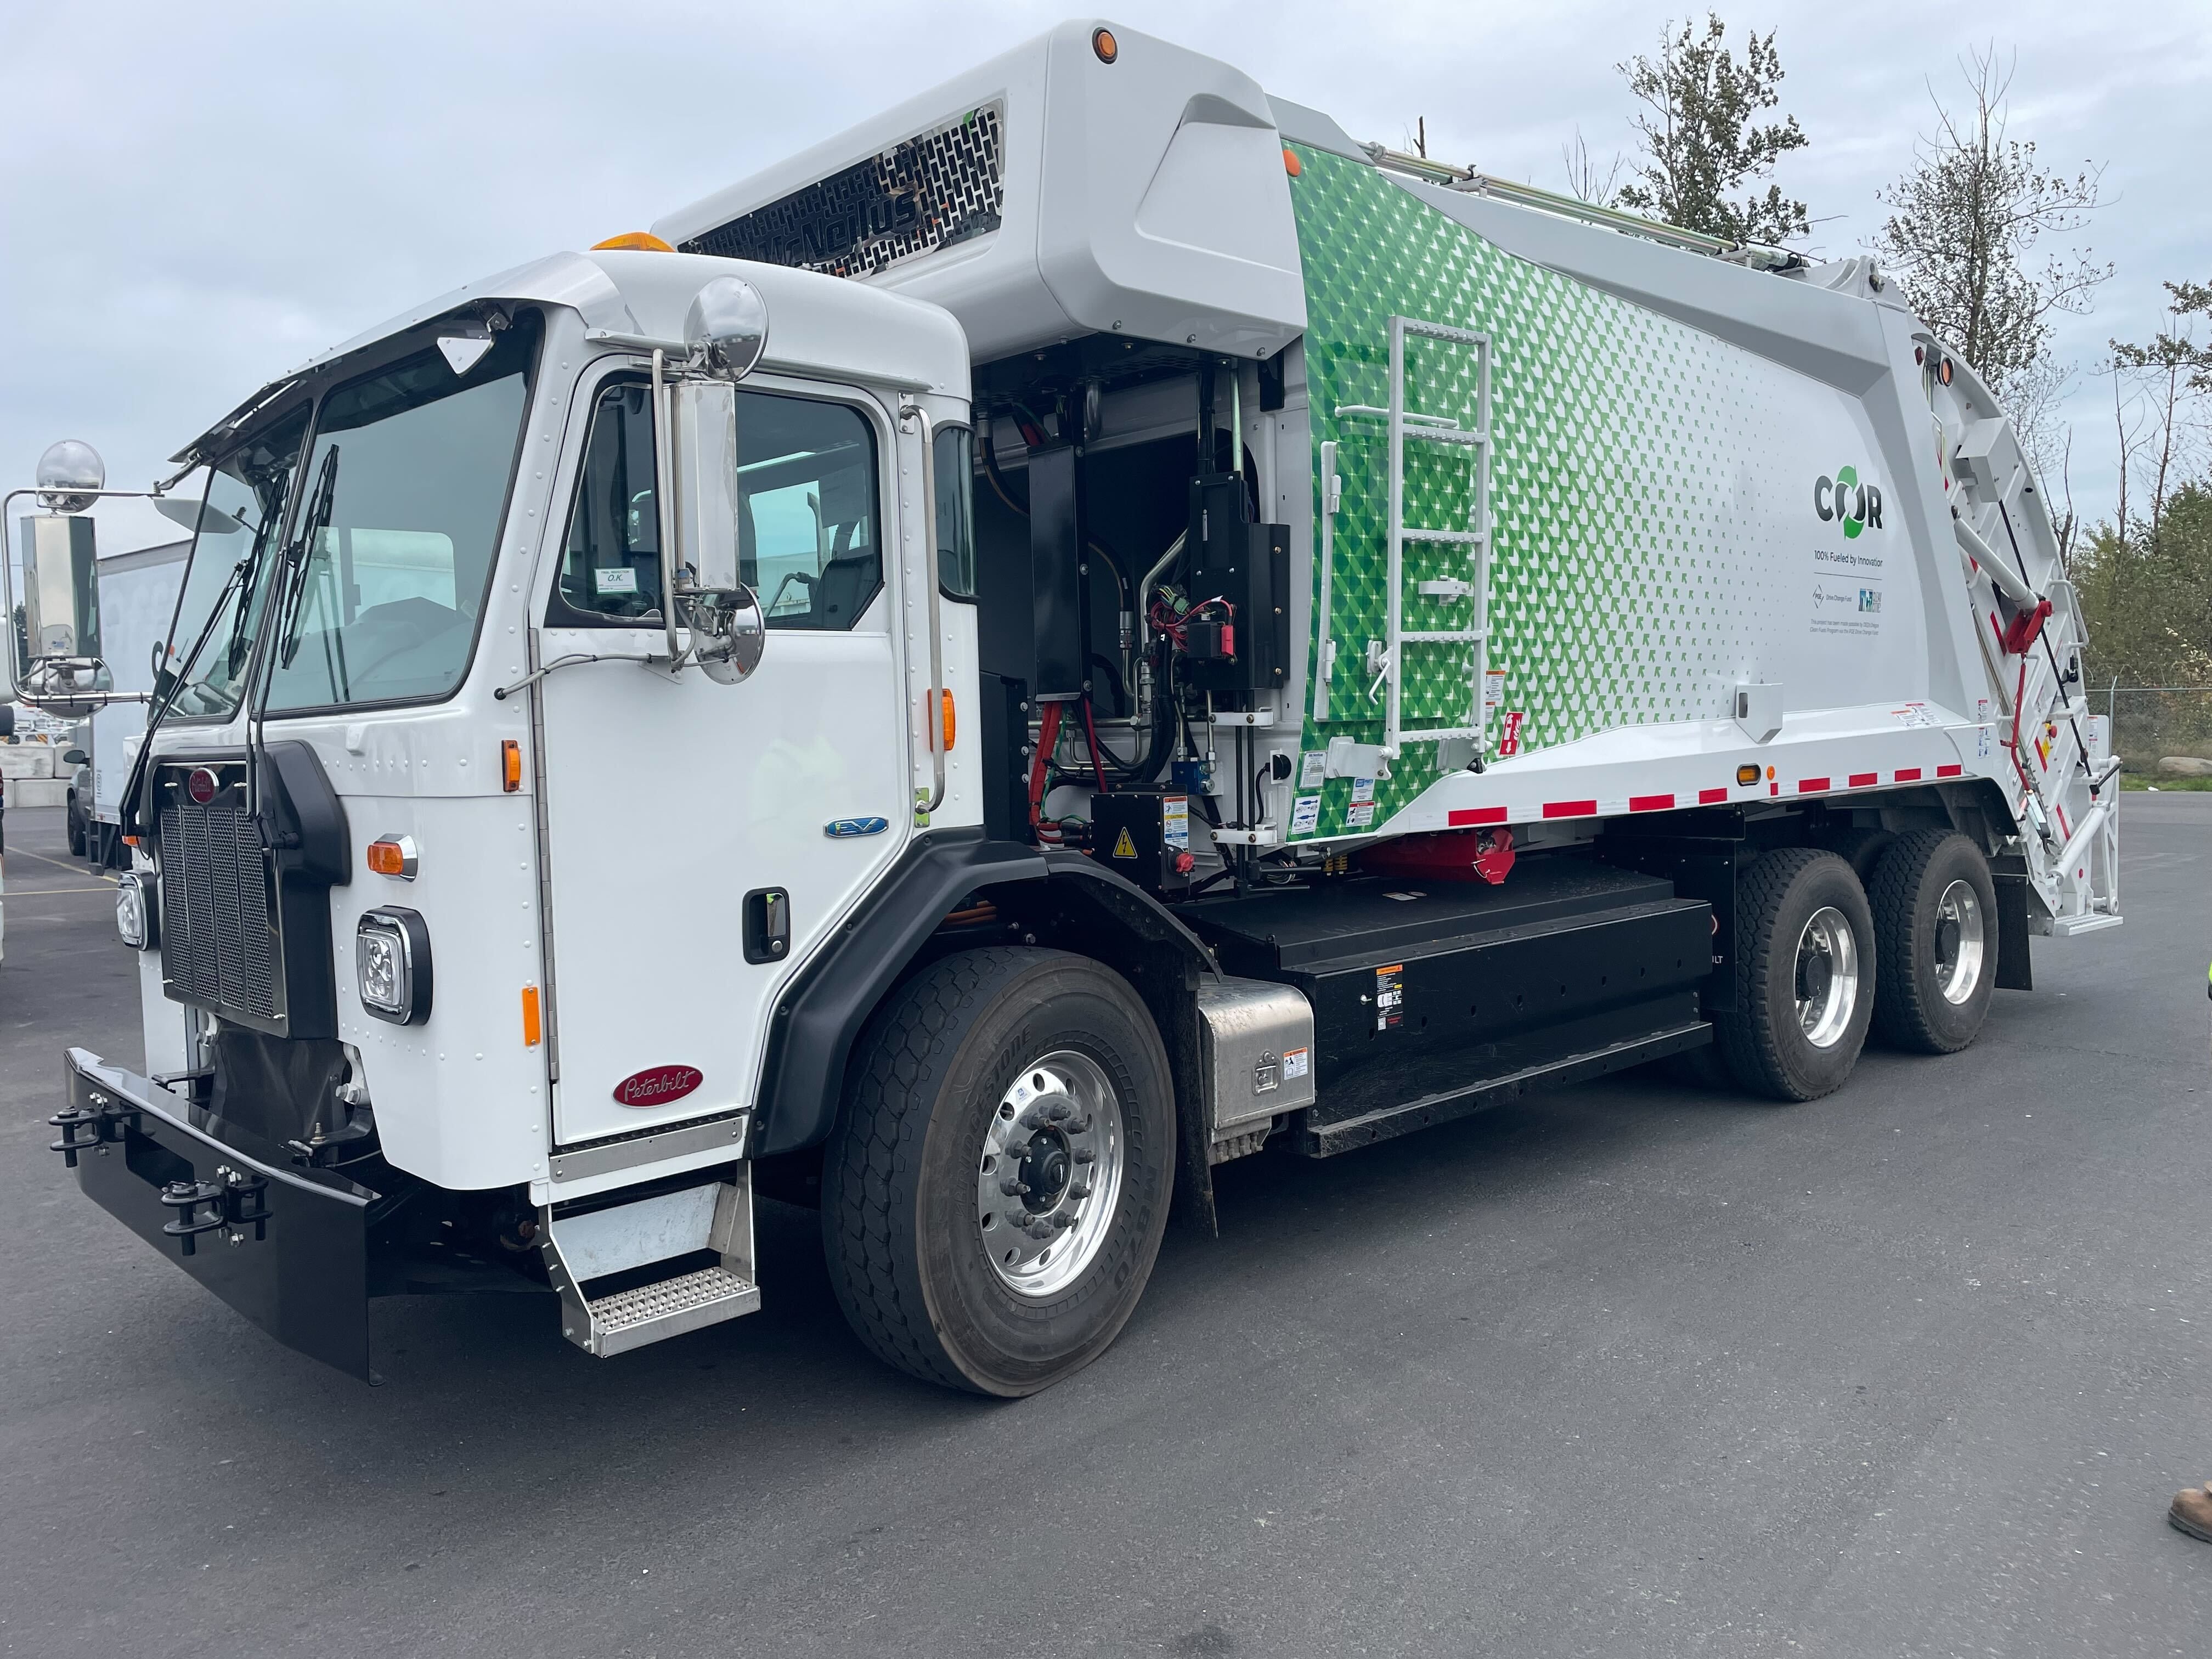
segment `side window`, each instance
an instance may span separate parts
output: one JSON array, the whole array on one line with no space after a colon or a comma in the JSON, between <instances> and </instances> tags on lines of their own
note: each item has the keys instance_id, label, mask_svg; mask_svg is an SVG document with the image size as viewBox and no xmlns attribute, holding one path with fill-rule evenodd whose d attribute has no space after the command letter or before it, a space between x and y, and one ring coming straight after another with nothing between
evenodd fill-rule
<instances>
[{"instance_id":1,"label":"side window","mask_svg":"<svg viewBox=\"0 0 2212 1659\"><path fill-rule=\"evenodd\" d=\"M865 416L849 406L770 392L739 390L737 400L740 556L743 577L758 593L769 629L843 631L852 628L883 585L875 436Z\"/></svg>"},{"instance_id":2,"label":"side window","mask_svg":"<svg viewBox=\"0 0 2212 1659\"><path fill-rule=\"evenodd\" d=\"M937 431L934 442L936 535L940 585L947 594L971 599L976 592L972 506L973 481L972 437L968 428L947 428Z\"/></svg>"},{"instance_id":3,"label":"side window","mask_svg":"<svg viewBox=\"0 0 2212 1659\"><path fill-rule=\"evenodd\" d=\"M564 546L556 612L551 621L567 625L635 623L659 610L660 572L653 427L649 389L641 382L622 381L603 389L595 407Z\"/></svg>"},{"instance_id":4,"label":"side window","mask_svg":"<svg viewBox=\"0 0 2212 1659\"><path fill-rule=\"evenodd\" d=\"M770 629L841 630L851 629L882 586L875 439L866 419L850 406L776 393L740 390L736 398L741 577L758 592ZM594 411L565 542L554 622L568 625L636 625L659 615L660 570L652 413L648 387L626 380L603 390Z\"/></svg>"}]
</instances>

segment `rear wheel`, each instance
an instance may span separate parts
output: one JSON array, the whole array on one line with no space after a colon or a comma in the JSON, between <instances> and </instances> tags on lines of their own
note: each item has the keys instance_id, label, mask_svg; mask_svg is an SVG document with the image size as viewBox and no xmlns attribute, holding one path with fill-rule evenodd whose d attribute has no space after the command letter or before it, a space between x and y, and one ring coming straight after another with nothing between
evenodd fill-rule
<instances>
[{"instance_id":1,"label":"rear wheel","mask_svg":"<svg viewBox=\"0 0 2212 1659\"><path fill-rule=\"evenodd\" d=\"M1807 1101L1832 1092L1847 1080L1863 1044L1871 1016L1875 972L1873 924L1865 893L1850 865L1837 854L1808 848L1783 848L1764 854L1738 878L1735 952L1742 984L1739 1011L1715 1019L1722 1055L1739 1085L1752 1091L1785 1101Z\"/></svg>"},{"instance_id":2,"label":"rear wheel","mask_svg":"<svg viewBox=\"0 0 2212 1659\"><path fill-rule=\"evenodd\" d=\"M1957 1052L1974 1041L1985 1018L1994 986L1998 924L1993 880L1982 852L1967 837L1953 831L1929 830L1902 836L1881 858L1870 890L1879 961L1875 1029L1887 1042L1928 1054Z\"/></svg>"},{"instance_id":3,"label":"rear wheel","mask_svg":"<svg viewBox=\"0 0 2212 1659\"><path fill-rule=\"evenodd\" d=\"M1156 1259L1171 1193L1176 1145L1173 1089L1165 1052L1150 1016L1127 981L1088 958L1040 949L963 951L917 975L878 1015L861 1042L824 1169L823 1225L833 1285L854 1328L879 1357L921 1378L992 1395L1024 1396L1060 1380L1103 1352L1133 1312Z\"/></svg>"}]
</instances>

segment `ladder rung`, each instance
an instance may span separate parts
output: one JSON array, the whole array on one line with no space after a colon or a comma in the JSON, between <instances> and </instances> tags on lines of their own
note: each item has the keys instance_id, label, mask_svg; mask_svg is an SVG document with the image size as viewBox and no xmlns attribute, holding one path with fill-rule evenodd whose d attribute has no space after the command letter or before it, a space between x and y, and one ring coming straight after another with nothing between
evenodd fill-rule
<instances>
[{"instance_id":1,"label":"ladder rung","mask_svg":"<svg viewBox=\"0 0 2212 1659\"><path fill-rule=\"evenodd\" d=\"M1402 641L1409 643L1469 643L1480 641L1487 636L1482 630L1440 630L1437 631L1401 631L1400 637Z\"/></svg>"},{"instance_id":2,"label":"ladder rung","mask_svg":"<svg viewBox=\"0 0 2212 1659\"><path fill-rule=\"evenodd\" d=\"M1424 597L1449 602L1472 598L1479 592L1476 585L1459 579L1443 579L1420 581L1417 589Z\"/></svg>"},{"instance_id":3,"label":"ladder rung","mask_svg":"<svg viewBox=\"0 0 2212 1659\"><path fill-rule=\"evenodd\" d=\"M1448 531L1401 526L1398 533L1403 540L1457 545L1477 545L1487 539L1483 532Z\"/></svg>"},{"instance_id":4,"label":"ladder rung","mask_svg":"<svg viewBox=\"0 0 2212 1659\"><path fill-rule=\"evenodd\" d=\"M1469 344L1487 344L1489 337L1477 331L1455 326L1408 318L1404 319L1405 331L1409 334Z\"/></svg>"},{"instance_id":5,"label":"ladder rung","mask_svg":"<svg viewBox=\"0 0 2212 1659\"><path fill-rule=\"evenodd\" d=\"M1444 740L1458 738L1474 738L1480 740L1483 735L1481 728L1468 726L1463 727L1401 731L1401 742Z\"/></svg>"},{"instance_id":6,"label":"ladder rung","mask_svg":"<svg viewBox=\"0 0 2212 1659\"><path fill-rule=\"evenodd\" d=\"M1488 441L1488 434L1483 431L1470 431L1437 427L1419 427L1409 425L1403 429L1405 437L1427 441L1464 446L1481 446Z\"/></svg>"}]
</instances>

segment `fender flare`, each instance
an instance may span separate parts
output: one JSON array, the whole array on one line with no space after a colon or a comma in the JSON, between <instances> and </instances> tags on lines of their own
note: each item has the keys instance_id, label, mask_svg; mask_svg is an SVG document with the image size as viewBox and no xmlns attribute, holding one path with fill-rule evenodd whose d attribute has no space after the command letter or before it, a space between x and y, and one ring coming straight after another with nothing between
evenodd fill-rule
<instances>
[{"instance_id":1,"label":"fender flare","mask_svg":"<svg viewBox=\"0 0 2212 1659\"><path fill-rule=\"evenodd\" d=\"M1061 896L1104 920L1119 935L1183 963L1185 975L1216 972L1208 951L1184 923L1141 888L1079 854L1042 851L1024 843L988 839L979 828L933 832L917 837L781 994L771 1019L748 1152L756 1158L801 1150L824 1142L835 1125L851 1053L870 1017L920 957L940 922L968 893L998 888L1004 901L1018 897L1023 909L1044 908ZM1160 990L1139 985L1158 1020L1164 1012ZM1163 1035L1175 1055L1178 1034L1164 1020Z\"/></svg>"}]
</instances>

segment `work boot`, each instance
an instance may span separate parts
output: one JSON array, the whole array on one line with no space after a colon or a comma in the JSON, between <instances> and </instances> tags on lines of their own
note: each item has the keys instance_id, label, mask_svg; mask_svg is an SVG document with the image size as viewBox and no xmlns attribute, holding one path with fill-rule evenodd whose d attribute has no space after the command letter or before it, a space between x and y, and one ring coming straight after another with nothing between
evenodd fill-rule
<instances>
[{"instance_id":1,"label":"work boot","mask_svg":"<svg viewBox=\"0 0 2212 1659\"><path fill-rule=\"evenodd\" d=\"M2199 1540L2212 1543L2212 1484L2206 1487L2185 1489L2172 1498L2167 1518L2173 1527Z\"/></svg>"}]
</instances>

